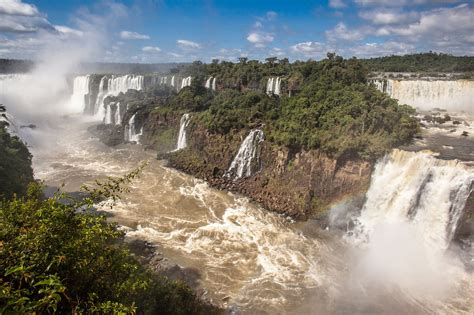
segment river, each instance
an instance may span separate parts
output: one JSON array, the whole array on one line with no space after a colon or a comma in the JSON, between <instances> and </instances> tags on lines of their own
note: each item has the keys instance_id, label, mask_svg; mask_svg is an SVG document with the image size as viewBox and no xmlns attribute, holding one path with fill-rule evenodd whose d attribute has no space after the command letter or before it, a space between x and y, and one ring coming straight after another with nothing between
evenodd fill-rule
<instances>
[{"instance_id":1,"label":"river","mask_svg":"<svg viewBox=\"0 0 474 315\"><path fill-rule=\"evenodd\" d=\"M79 116L67 116L54 123L54 135L45 150L33 147L35 176L50 186L64 185L63 190L76 192L83 183L108 176L121 176L138 166L141 161L150 161L141 176L133 182L128 193L113 207L103 206L102 210L109 212L112 220L127 228L127 237L145 239L182 267L196 269L199 274L199 286L208 292L209 296L237 314L301 314L434 313L450 313L468 314L474 310L474 284L473 275L465 271L455 252L449 252L437 258L420 254L417 239L410 239L412 233L403 227L389 228L384 231L384 237L374 236L377 241L365 246L357 245L340 230L322 230L315 221L296 222L269 212L244 197L211 188L204 182L165 166L165 162L156 160L154 152L144 151L140 145L123 145L113 148L103 145L86 130L93 123Z\"/></svg>"}]
</instances>

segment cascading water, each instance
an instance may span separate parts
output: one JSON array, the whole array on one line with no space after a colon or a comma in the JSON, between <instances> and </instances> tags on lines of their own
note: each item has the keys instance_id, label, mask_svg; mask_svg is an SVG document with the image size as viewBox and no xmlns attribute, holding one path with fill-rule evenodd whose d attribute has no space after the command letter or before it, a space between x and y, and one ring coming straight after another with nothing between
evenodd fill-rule
<instances>
[{"instance_id":1,"label":"cascading water","mask_svg":"<svg viewBox=\"0 0 474 315\"><path fill-rule=\"evenodd\" d=\"M79 76L74 79L73 86L73 93L70 100L71 106L77 113L83 113L86 107L86 97L90 92L90 75L84 76Z\"/></svg>"},{"instance_id":2,"label":"cascading water","mask_svg":"<svg viewBox=\"0 0 474 315\"><path fill-rule=\"evenodd\" d=\"M190 120L190 116L188 113L184 113L180 121L180 126L179 133L176 150L180 150L186 148L187 144L186 135L186 129L189 124Z\"/></svg>"},{"instance_id":3,"label":"cascading water","mask_svg":"<svg viewBox=\"0 0 474 315\"><path fill-rule=\"evenodd\" d=\"M267 82L266 91L267 95L278 95L279 97L281 90L281 78L279 77L270 77Z\"/></svg>"},{"instance_id":4,"label":"cascading water","mask_svg":"<svg viewBox=\"0 0 474 315\"><path fill-rule=\"evenodd\" d=\"M205 88L210 89L211 87L211 81L213 77L209 77L206 81L205 84Z\"/></svg>"},{"instance_id":5,"label":"cascading water","mask_svg":"<svg viewBox=\"0 0 474 315\"><path fill-rule=\"evenodd\" d=\"M189 77L183 78L181 82L181 89L185 87L190 86L191 84L192 77L190 75Z\"/></svg>"},{"instance_id":6,"label":"cascading water","mask_svg":"<svg viewBox=\"0 0 474 315\"><path fill-rule=\"evenodd\" d=\"M216 91L216 78L211 76L212 77L210 77L206 80L205 87L208 89L213 89L211 90Z\"/></svg>"},{"instance_id":7,"label":"cascading water","mask_svg":"<svg viewBox=\"0 0 474 315\"><path fill-rule=\"evenodd\" d=\"M174 87L176 86L175 81L175 76L172 76L171 81L171 86Z\"/></svg>"},{"instance_id":8,"label":"cascading water","mask_svg":"<svg viewBox=\"0 0 474 315\"><path fill-rule=\"evenodd\" d=\"M115 125L121 125L121 114L120 107L120 103L119 101L116 105L115 115L114 117L114 121Z\"/></svg>"},{"instance_id":9,"label":"cascading water","mask_svg":"<svg viewBox=\"0 0 474 315\"><path fill-rule=\"evenodd\" d=\"M111 107L114 103L109 103L103 106L105 106L105 113L104 120L104 124L112 124L113 122L112 118L113 116L112 110Z\"/></svg>"},{"instance_id":10,"label":"cascading water","mask_svg":"<svg viewBox=\"0 0 474 315\"><path fill-rule=\"evenodd\" d=\"M235 179L251 176L255 170L256 166L260 166L259 155L260 143L264 141L264 134L262 130L256 129L252 130L242 143L225 176L228 177L233 177Z\"/></svg>"},{"instance_id":11,"label":"cascading water","mask_svg":"<svg viewBox=\"0 0 474 315\"><path fill-rule=\"evenodd\" d=\"M449 245L470 193L474 177L474 173L469 169L456 160L440 160L425 152L408 152L396 149L392 153L381 159L375 168L365 204L358 219L358 226L356 230L359 236L370 238L371 234L379 224L388 223L407 223L415 228L429 247L444 251Z\"/></svg>"},{"instance_id":12,"label":"cascading water","mask_svg":"<svg viewBox=\"0 0 474 315\"><path fill-rule=\"evenodd\" d=\"M381 91L386 93L403 104L407 104L425 110L430 110L434 108L441 108L450 111L465 111L474 113L474 106L471 105L474 98L474 81L470 80L403 80L381 79L375 79L370 81Z\"/></svg>"},{"instance_id":13,"label":"cascading water","mask_svg":"<svg viewBox=\"0 0 474 315\"><path fill-rule=\"evenodd\" d=\"M124 140L128 142L134 142L138 144L140 143L140 139L143 134L143 127L141 127L139 132L137 134L136 129L135 120L136 114L134 114L130 119L127 125L125 126L124 131Z\"/></svg>"},{"instance_id":14,"label":"cascading water","mask_svg":"<svg viewBox=\"0 0 474 315\"><path fill-rule=\"evenodd\" d=\"M214 77L212 81L212 82L211 86L212 90L216 91L216 78Z\"/></svg>"}]
</instances>

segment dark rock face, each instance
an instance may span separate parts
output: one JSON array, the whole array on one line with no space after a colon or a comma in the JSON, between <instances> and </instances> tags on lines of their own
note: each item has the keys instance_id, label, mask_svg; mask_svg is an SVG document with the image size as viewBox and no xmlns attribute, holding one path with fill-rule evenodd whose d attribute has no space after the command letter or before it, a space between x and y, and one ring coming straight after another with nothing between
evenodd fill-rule
<instances>
[{"instance_id":1,"label":"dark rock face","mask_svg":"<svg viewBox=\"0 0 474 315\"><path fill-rule=\"evenodd\" d=\"M100 141L107 145L111 146L115 146L123 143L124 139L124 134L123 127L121 126L108 125L100 124L101 125L92 126L88 129L94 136L98 137Z\"/></svg>"},{"instance_id":2,"label":"dark rock face","mask_svg":"<svg viewBox=\"0 0 474 315\"><path fill-rule=\"evenodd\" d=\"M286 148L274 145L268 142L262 142L260 159L262 166L262 170L249 177L236 180L224 176L241 144L248 132L239 132L222 135L211 134L193 121L188 128L188 148L160 156L168 159L170 166L205 180L215 187L240 193L260 203L265 207L273 211L299 219L304 219L310 217L321 217L330 204L350 196L365 193L370 183L372 164L359 160L349 160L343 163L337 163L337 161L318 151L305 151L293 153Z\"/></svg>"}]
</instances>

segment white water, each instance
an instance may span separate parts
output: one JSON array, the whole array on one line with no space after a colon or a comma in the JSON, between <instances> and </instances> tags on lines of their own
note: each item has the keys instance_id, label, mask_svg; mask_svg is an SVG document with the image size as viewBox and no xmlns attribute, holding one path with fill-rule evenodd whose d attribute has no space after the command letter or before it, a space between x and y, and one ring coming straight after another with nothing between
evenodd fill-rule
<instances>
[{"instance_id":1,"label":"white water","mask_svg":"<svg viewBox=\"0 0 474 315\"><path fill-rule=\"evenodd\" d=\"M213 78L211 86L212 88L212 90L216 91L217 90L216 87L216 80L218 79L214 78Z\"/></svg>"},{"instance_id":2,"label":"white water","mask_svg":"<svg viewBox=\"0 0 474 315\"><path fill-rule=\"evenodd\" d=\"M143 134L143 127L141 127L139 132L136 131L135 118L136 114L134 114L129 120L128 124L125 126L124 131L124 140L127 142L134 142L138 145L140 143L140 139Z\"/></svg>"},{"instance_id":3,"label":"white water","mask_svg":"<svg viewBox=\"0 0 474 315\"><path fill-rule=\"evenodd\" d=\"M113 115L111 107L114 103L112 102L105 105L104 104L105 109L104 122L104 124L112 124L113 122Z\"/></svg>"},{"instance_id":4,"label":"white water","mask_svg":"<svg viewBox=\"0 0 474 315\"><path fill-rule=\"evenodd\" d=\"M115 115L114 120L115 125L121 125L122 121L121 123L121 114L120 107L120 103L119 101L116 105Z\"/></svg>"},{"instance_id":5,"label":"white water","mask_svg":"<svg viewBox=\"0 0 474 315\"><path fill-rule=\"evenodd\" d=\"M189 77L183 78L181 82L181 89L183 88L191 85L192 78L190 75Z\"/></svg>"},{"instance_id":6,"label":"white water","mask_svg":"<svg viewBox=\"0 0 474 315\"><path fill-rule=\"evenodd\" d=\"M117 76L111 75L113 76L106 75L101 78L98 94L93 109L93 115L98 119L105 121L111 121L106 116L108 114L104 105L104 101L107 96L116 96L120 93L126 93L129 89L142 90L144 87L144 77L141 75L130 75ZM91 91L91 84L90 75L85 76L79 76L74 79L73 94L71 98L71 103L79 110L80 108L83 113L86 107L85 98Z\"/></svg>"},{"instance_id":7,"label":"white water","mask_svg":"<svg viewBox=\"0 0 474 315\"><path fill-rule=\"evenodd\" d=\"M186 133L186 129L189 124L190 120L190 116L188 113L184 113L180 121L180 126L176 150L180 150L186 148L187 144Z\"/></svg>"},{"instance_id":8,"label":"white water","mask_svg":"<svg viewBox=\"0 0 474 315\"><path fill-rule=\"evenodd\" d=\"M76 112L81 113L85 111L86 105L86 100L85 102L86 97L90 92L90 75L84 76L79 76L74 79L73 88L73 93L71 97L70 103L72 108L74 108Z\"/></svg>"},{"instance_id":9,"label":"white water","mask_svg":"<svg viewBox=\"0 0 474 315\"><path fill-rule=\"evenodd\" d=\"M422 110L430 110L434 108L439 108L451 111L464 111L474 113L474 81L470 80L390 80L372 80L376 87L389 95L393 98L398 99L400 103L407 104Z\"/></svg>"},{"instance_id":10,"label":"white water","mask_svg":"<svg viewBox=\"0 0 474 315\"><path fill-rule=\"evenodd\" d=\"M471 185L474 180L474 174L472 170L465 167L459 162L455 160L448 161L437 159L429 153L419 152L408 152L396 149L378 163L372 176L372 182L367 195L367 200L358 219L361 229L369 237L380 223L408 223L417 229L428 247L444 251L449 245L471 189Z\"/></svg>"},{"instance_id":11,"label":"white water","mask_svg":"<svg viewBox=\"0 0 474 315\"><path fill-rule=\"evenodd\" d=\"M213 89L211 90L216 91L216 78L211 76L212 77L210 77L206 80L205 87L208 89Z\"/></svg>"},{"instance_id":12,"label":"white water","mask_svg":"<svg viewBox=\"0 0 474 315\"><path fill-rule=\"evenodd\" d=\"M270 77L267 82L266 93L269 95L278 95L279 97L281 90L281 78L279 77Z\"/></svg>"},{"instance_id":13,"label":"white water","mask_svg":"<svg viewBox=\"0 0 474 315\"><path fill-rule=\"evenodd\" d=\"M260 165L259 158L259 149L260 143L264 141L264 135L262 130L256 129L250 132L249 134L244 140L241 145L226 174L226 176L232 176L237 179L244 177L248 177L252 175L256 165Z\"/></svg>"}]
</instances>

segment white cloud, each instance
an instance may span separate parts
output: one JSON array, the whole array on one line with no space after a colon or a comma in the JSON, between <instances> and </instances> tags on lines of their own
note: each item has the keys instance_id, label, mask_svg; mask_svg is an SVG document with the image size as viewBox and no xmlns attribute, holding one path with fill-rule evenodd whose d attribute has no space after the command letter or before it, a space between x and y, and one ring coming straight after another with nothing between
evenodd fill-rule
<instances>
[{"instance_id":1,"label":"white cloud","mask_svg":"<svg viewBox=\"0 0 474 315\"><path fill-rule=\"evenodd\" d=\"M181 48L186 50L187 49L197 50L202 48L201 44L188 40L181 39L177 40L177 45Z\"/></svg>"},{"instance_id":2,"label":"white cloud","mask_svg":"<svg viewBox=\"0 0 474 315\"><path fill-rule=\"evenodd\" d=\"M266 16L267 20L271 21L276 19L278 16L278 14L276 12L272 11L268 11L266 14Z\"/></svg>"},{"instance_id":3,"label":"white cloud","mask_svg":"<svg viewBox=\"0 0 474 315\"><path fill-rule=\"evenodd\" d=\"M143 53L144 52L148 52L152 53L161 52L161 49L159 47L153 46L146 46L142 48Z\"/></svg>"},{"instance_id":4,"label":"white cloud","mask_svg":"<svg viewBox=\"0 0 474 315\"><path fill-rule=\"evenodd\" d=\"M380 25L399 24L410 22L416 20L419 16L417 12L404 12L391 10L381 9L383 10L364 11L359 13L360 17L374 24Z\"/></svg>"},{"instance_id":5,"label":"white cloud","mask_svg":"<svg viewBox=\"0 0 474 315\"><path fill-rule=\"evenodd\" d=\"M398 6L417 5L435 2L432 0L355 0L355 3L359 5L366 6ZM437 0L436 2L439 4L444 2L445 3L449 3L460 2L456 0Z\"/></svg>"},{"instance_id":6,"label":"white cloud","mask_svg":"<svg viewBox=\"0 0 474 315\"><path fill-rule=\"evenodd\" d=\"M332 8L339 9L343 8L347 6L344 2L343 0L329 0L329 6Z\"/></svg>"},{"instance_id":7,"label":"white cloud","mask_svg":"<svg viewBox=\"0 0 474 315\"><path fill-rule=\"evenodd\" d=\"M342 22L337 24L337 26L333 29L325 32L327 37L329 41L335 41L339 40L352 41L357 41L363 39L368 31L369 30L355 29L351 29L353 30L348 29L346 25Z\"/></svg>"},{"instance_id":8,"label":"white cloud","mask_svg":"<svg viewBox=\"0 0 474 315\"><path fill-rule=\"evenodd\" d=\"M411 53L415 53L415 46L411 44L400 42L388 41L390 42L378 43L367 43L353 47L347 49L351 54L360 57L371 57L387 55L399 55Z\"/></svg>"},{"instance_id":9,"label":"white cloud","mask_svg":"<svg viewBox=\"0 0 474 315\"><path fill-rule=\"evenodd\" d=\"M326 52L326 47L323 43L308 41L310 42L302 42L292 46L291 45L291 49L294 53L301 54L308 57L311 56L319 55Z\"/></svg>"},{"instance_id":10,"label":"white cloud","mask_svg":"<svg viewBox=\"0 0 474 315\"><path fill-rule=\"evenodd\" d=\"M128 31L121 31L120 33L120 37L125 40L145 40L150 39L150 36L144 34L140 34L136 32Z\"/></svg>"},{"instance_id":11,"label":"white cloud","mask_svg":"<svg viewBox=\"0 0 474 315\"><path fill-rule=\"evenodd\" d=\"M84 33L82 31L70 28L65 26L55 25L54 27L56 31L57 31L61 34L68 35L73 35L78 36L80 37L84 35Z\"/></svg>"},{"instance_id":12,"label":"white cloud","mask_svg":"<svg viewBox=\"0 0 474 315\"><path fill-rule=\"evenodd\" d=\"M262 32L251 32L247 37L246 39L251 43L255 45L255 47L259 48L263 48L264 47L269 43L273 42L274 38L275 37L271 34Z\"/></svg>"},{"instance_id":13,"label":"white cloud","mask_svg":"<svg viewBox=\"0 0 474 315\"><path fill-rule=\"evenodd\" d=\"M16 15L31 16L39 15L39 12L37 8L33 5L28 4L24 3L23 4L21 0L1 0L0 3L0 14Z\"/></svg>"}]
</instances>

